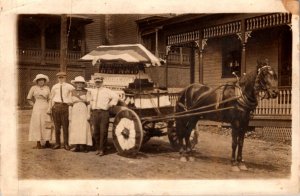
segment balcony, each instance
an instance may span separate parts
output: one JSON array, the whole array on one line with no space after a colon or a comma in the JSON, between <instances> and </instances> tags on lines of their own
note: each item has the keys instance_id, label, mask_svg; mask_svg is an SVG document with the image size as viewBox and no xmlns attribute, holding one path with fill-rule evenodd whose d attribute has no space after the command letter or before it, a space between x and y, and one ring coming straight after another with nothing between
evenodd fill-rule
<instances>
[{"instance_id":1,"label":"balcony","mask_svg":"<svg viewBox=\"0 0 300 196\"><path fill-rule=\"evenodd\" d=\"M19 61L19 63L26 64L30 64L34 63L39 64L59 64L60 62L60 51L58 50L45 50L45 52L44 57L43 57L41 49L18 49L17 53ZM68 51L67 55L67 59L68 65L80 65L82 64L78 61L82 56L82 55L81 51Z\"/></svg>"}]
</instances>

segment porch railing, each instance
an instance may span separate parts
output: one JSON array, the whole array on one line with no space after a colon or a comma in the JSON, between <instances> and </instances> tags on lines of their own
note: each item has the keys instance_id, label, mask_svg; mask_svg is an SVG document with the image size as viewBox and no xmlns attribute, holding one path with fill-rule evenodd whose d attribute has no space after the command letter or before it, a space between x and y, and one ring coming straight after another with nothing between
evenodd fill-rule
<instances>
[{"instance_id":1,"label":"porch railing","mask_svg":"<svg viewBox=\"0 0 300 196\"><path fill-rule=\"evenodd\" d=\"M274 117L291 118L291 100L292 98L291 87L280 87L278 97L274 99L264 99L259 101L256 109L254 112L254 116L267 117ZM169 98L172 105L175 106L177 101L179 97L179 93L169 93ZM260 96L263 96L263 93L260 93Z\"/></svg>"},{"instance_id":2,"label":"porch railing","mask_svg":"<svg viewBox=\"0 0 300 196\"><path fill-rule=\"evenodd\" d=\"M257 108L254 113L255 115L262 116L278 116L276 115L285 116L290 116L291 114L291 100L292 98L291 87L280 87L279 89L279 93L276 99L264 99L259 101L258 104ZM260 93L260 96L263 96L263 93Z\"/></svg>"},{"instance_id":3,"label":"porch railing","mask_svg":"<svg viewBox=\"0 0 300 196\"><path fill-rule=\"evenodd\" d=\"M17 54L18 54L19 62L24 63L41 63L43 62L49 64L59 64L60 60L60 51L58 50L48 50L48 48L45 52L45 56L43 58L41 49L18 49ZM81 57L82 55L80 51L68 51L67 56L67 63L77 65L81 63L78 61Z\"/></svg>"},{"instance_id":4,"label":"porch railing","mask_svg":"<svg viewBox=\"0 0 300 196\"><path fill-rule=\"evenodd\" d=\"M182 54L182 56L179 54L169 54L167 59L170 64L177 64L186 65L190 65L190 55L186 54ZM159 58L165 59L165 53L159 53Z\"/></svg>"}]
</instances>

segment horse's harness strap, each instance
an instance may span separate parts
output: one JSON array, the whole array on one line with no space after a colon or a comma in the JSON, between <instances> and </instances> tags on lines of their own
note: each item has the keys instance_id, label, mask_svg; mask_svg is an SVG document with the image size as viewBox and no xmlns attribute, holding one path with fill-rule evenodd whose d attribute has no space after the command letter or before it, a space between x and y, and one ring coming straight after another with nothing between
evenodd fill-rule
<instances>
[{"instance_id":1,"label":"horse's harness strap","mask_svg":"<svg viewBox=\"0 0 300 196\"><path fill-rule=\"evenodd\" d=\"M237 104L237 109L243 111L248 110L252 111L256 108L257 104L257 100L251 99L244 93L243 92L240 86L238 85L236 85L236 87L240 96L241 97L237 100L238 106Z\"/></svg>"}]
</instances>

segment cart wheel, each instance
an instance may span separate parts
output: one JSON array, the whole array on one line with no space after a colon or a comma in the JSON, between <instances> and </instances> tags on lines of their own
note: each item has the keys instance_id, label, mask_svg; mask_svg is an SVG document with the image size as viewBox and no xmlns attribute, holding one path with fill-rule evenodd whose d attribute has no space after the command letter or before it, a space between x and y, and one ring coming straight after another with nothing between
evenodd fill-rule
<instances>
[{"instance_id":1,"label":"cart wheel","mask_svg":"<svg viewBox=\"0 0 300 196\"><path fill-rule=\"evenodd\" d=\"M137 154L142 144L143 138L143 131L140 119L137 114L133 111L129 109L124 109L120 111L119 111L115 117L112 135L113 137L113 142L115 147L120 155L125 156L133 156Z\"/></svg>"},{"instance_id":2,"label":"cart wheel","mask_svg":"<svg viewBox=\"0 0 300 196\"><path fill-rule=\"evenodd\" d=\"M178 138L176 131L176 128L174 127L169 127L168 130L168 138L170 143L172 147L175 151L179 151L180 148ZM194 148L198 142L198 138L199 134L197 130L194 129L191 133L190 137L191 147L193 150Z\"/></svg>"}]
</instances>

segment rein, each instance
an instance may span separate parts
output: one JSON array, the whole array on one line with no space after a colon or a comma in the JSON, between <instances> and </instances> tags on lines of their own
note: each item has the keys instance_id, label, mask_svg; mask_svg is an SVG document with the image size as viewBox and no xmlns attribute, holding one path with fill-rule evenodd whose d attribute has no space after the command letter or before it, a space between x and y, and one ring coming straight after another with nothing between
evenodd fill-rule
<instances>
[{"instance_id":1,"label":"rein","mask_svg":"<svg viewBox=\"0 0 300 196\"><path fill-rule=\"evenodd\" d=\"M270 66L266 65L260 68L259 67L255 80L254 89L254 93L257 97L252 97L250 96L246 93L244 88L240 86L240 80L238 76L236 75L237 79L238 80L229 86L232 86L238 89L239 98L237 100L237 109L243 111L253 111L256 107L258 104L257 98L259 95L259 90L268 91L269 87L266 87L262 80L262 74L265 72L263 72L267 67L267 69L271 68ZM191 84L185 89L184 94L184 103L178 102L178 104L177 105L184 109L186 112L195 109L195 105L196 106L210 95L219 89L225 86L226 86L230 85L228 83L219 86L206 93L199 97L197 99L193 104L192 106L188 107L187 104L187 90L195 84ZM223 89L222 94L225 93Z\"/></svg>"}]
</instances>

